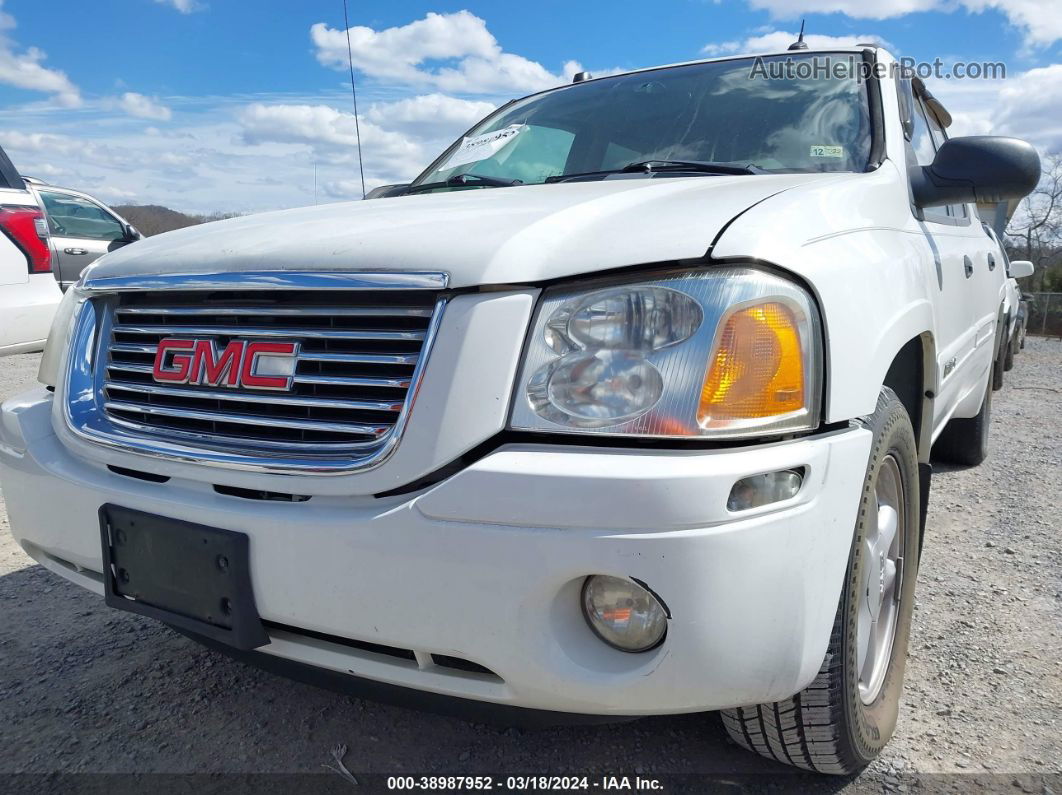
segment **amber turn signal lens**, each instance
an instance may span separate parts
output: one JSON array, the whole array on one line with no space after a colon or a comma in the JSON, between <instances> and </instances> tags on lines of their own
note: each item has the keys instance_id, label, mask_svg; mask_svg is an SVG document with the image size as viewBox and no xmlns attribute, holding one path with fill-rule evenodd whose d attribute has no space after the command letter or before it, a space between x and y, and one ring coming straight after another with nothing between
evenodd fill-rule
<instances>
[{"instance_id":1,"label":"amber turn signal lens","mask_svg":"<svg viewBox=\"0 0 1062 795\"><path fill-rule=\"evenodd\" d=\"M719 428L744 420L772 417L798 411L805 407L805 386L804 359L797 319L789 306L779 302L766 302L737 311L730 315L719 337L719 344L710 365L702 390L698 413L698 422L702 428Z\"/></svg>"}]
</instances>

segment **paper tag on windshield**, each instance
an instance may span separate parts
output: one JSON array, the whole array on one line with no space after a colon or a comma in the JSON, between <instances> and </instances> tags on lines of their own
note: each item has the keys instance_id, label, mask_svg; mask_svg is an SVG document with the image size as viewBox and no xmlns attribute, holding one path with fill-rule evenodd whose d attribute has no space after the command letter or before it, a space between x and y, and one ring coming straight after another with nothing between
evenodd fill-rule
<instances>
[{"instance_id":1,"label":"paper tag on windshield","mask_svg":"<svg viewBox=\"0 0 1062 795\"><path fill-rule=\"evenodd\" d=\"M510 144L523 132L528 128L525 124L514 124L502 129L472 137L465 137L446 163L441 169L447 169L466 164L483 160L493 156Z\"/></svg>"},{"instance_id":2,"label":"paper tag on windshield","mask_svg":"<svg viewBox=\"0 0 1062 795\"><path fill-rule=\"evenodd\" d=\"M844 158L844 146L838 146L812 145L809 153L811 157L830 158Z\"/></svg>"}]
</instances>

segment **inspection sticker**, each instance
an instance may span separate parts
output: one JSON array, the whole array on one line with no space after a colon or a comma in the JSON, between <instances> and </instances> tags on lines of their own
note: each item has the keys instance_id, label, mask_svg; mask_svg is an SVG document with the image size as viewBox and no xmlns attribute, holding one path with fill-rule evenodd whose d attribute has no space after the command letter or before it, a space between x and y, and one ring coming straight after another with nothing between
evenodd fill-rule
<instances>
[{"instance_id":1,"label":"inspection sticker","mask_svg":"<svg viewBox=\"0 0 1062 795\"><path fill-rule=\"evenodd\" d=\"M444 169L479 161L486 159L496 154L509 145L522 133L528 128L526 124L514 124L502 129L472 137L465 137L443 167Z\"/></svg>"},{"instance_id":2,"label":"inspection sticker","mask_svg":"<svg viewBox=\"0 0 1062 795\"><path fill-rule=\"evenodd\" d=\"M811 157L830 158L844 158L844 146L811 145L809 153Z\"/></svg>"}]
</instances>

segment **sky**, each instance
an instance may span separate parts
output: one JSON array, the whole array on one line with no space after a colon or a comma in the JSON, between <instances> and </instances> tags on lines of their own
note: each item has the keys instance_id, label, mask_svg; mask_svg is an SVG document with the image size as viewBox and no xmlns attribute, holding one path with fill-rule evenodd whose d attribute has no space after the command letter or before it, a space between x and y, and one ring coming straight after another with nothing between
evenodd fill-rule
<instances>
[{"instance_id":1,"label":"sky","mask_svg":"<svg viewBox=\"0 0 1062 795\"><path fill-rule=\"evenodd\" d=\"M187 212L249 212L360 198L361 192L342 0L0 0L0 142L22 173L91 193L111 204L161 204ZM599 74L733 53L784 50L804 18L811 45L848 45L871 41L919 61L1003 61L1006 79L927 81L956 118L950 134L1005 134L1028 138L1043 152L1062 152L1062 0L658 0L653 2L542 0L532 3L347 0L366 182L372 186L409 180L474 123L504 101L570 81L580 69Z\"/></svg>"}]
</instances>

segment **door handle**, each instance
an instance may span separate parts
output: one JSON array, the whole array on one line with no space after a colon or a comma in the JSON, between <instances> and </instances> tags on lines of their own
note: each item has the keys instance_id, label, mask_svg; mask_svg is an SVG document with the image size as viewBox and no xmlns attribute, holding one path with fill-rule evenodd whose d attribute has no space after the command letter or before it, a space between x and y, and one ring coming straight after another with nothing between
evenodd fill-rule
<instances>
[{"instance_id":1,"label":"door handle","mask_svg":"<svg viewBox=\"0 0 1062 795\"><path fill-rule=\"evenodd\" d=\"M966 279L972 276L974 270L972 261L969 256L964 256L964 267Z\"/></svg>"},{"instance_id":2,"label":"door handle","mask_svg":"<svg viewBox=\"0 0 1062 795\"><path fill-rule=\"evenodd\" d=\"M989 253L987 259L989 271L994 271L996 264L995 258L993 254Z\"/></svg>"},{"instance_id":3,"label":"door handle","mask_svg":"<svg viewBox=\"0 0 1062 795\"><path fill-rule=\"evenodd\" d=\"M80 248L65 248L63 253L70 255L84 255L88 253L86 249Z\"/></svg>"}]
</instances>

